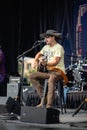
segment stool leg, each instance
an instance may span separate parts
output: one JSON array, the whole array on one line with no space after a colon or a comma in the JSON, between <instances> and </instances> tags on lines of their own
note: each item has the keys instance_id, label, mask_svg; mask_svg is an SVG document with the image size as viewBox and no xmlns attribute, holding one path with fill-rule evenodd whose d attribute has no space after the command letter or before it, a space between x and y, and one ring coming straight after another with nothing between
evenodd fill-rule
<instances>
[{"instance_id":1,"label":"stool leg","mask_svg":"<svg viewBox=\"0 0 87 130\"><path fill-rule=\"evenodd\" d=\"M63 113L62 100L61 93L61 89L60 80L57 85L58 85L58 88L59 100L61 111L61 113Z\"/></svg>"},{"instance_id":2,"label":"stool leg","mask_svg":"<svg viewBox=\"0 0 87 130\"><path fill-rule=\"evenodd\" d=\"M61 111L62 115L63 113L63 107L66 114L66 106L64 101L64 97L63 84L61 80L59 81L58 82L58 89L59 95L59 99Z\"/></svg>"},{"instance_id":3,"label":"stool leg","mask_svg":"<svg viewBox=\"0 0 87 130\"><path fill-rule=\"evenodd\" d=\"M45 105L45 100L47 95L48 83L48 79L45 79L44 86L43 96L43 100L42 107L46 106Z\"/></svg>"}]
</instances>

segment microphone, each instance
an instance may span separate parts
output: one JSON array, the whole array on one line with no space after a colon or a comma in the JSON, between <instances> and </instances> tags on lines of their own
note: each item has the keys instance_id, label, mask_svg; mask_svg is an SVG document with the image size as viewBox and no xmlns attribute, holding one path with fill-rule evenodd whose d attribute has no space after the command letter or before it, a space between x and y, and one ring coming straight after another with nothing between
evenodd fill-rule
<instances>
[{"instance_id":1,"label":"microphone","mask_svg":"<svg viewBox=\"0 0 87 130\"><path fill-rule=\"evenodd\" d=\"M41 39L41 40L36 41L39 43L45 43L47 41L45 39Z\"/></svg>"},{"instance_id":2,"label":"microphone","mask_svg":"<svg viewBox=\"0 0 87 130\"><path fill-rule=\"evenodd\" d=\"M45 39L41 39L41 40L36 41L33 46L35 46L38 42L39 45L46 42L46 40Z\"/></svg>"}]
</instances>

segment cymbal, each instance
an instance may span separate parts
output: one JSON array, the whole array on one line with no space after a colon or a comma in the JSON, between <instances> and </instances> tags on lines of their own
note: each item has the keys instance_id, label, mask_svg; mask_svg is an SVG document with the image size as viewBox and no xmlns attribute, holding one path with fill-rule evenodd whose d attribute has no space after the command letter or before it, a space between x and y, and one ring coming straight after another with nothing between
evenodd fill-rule
<instances>
[{"instance_id":1,"label":"cymbal","mask_svg":"<svg viewBox=\"0 0 87 130\"><path fill-rule=\"evenodd\" d=\"M79 56L67 54L66 56L76 58Z\"/></svg>"}]
</instances>

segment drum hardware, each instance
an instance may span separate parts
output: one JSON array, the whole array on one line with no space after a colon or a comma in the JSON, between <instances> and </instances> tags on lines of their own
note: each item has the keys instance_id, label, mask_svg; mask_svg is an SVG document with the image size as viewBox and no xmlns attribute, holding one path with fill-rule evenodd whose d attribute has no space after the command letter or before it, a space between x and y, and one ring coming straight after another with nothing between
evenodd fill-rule
<instances>
[{"instance_id":1,"label":"drum hardware","mask_svg":"<svg viewBox=\"0 0 87 130\"><path fill-rule=\"evenodd\" d=\"M65 69L66 73L70 70L71 70L77 67L77 63L75 63L70 65Z\"/></svg>"},{"instance_id":2,"label":"drum hardware","mask_svg":"<svg viewBox=\"0 0 87 130\"><path fill-rule=\"evenodd\" d=\"M82 68L85 70L87 70L87 64L82 64Z\"/></svg>"},{"instance_id":3,"label":"drum hardware","mask_svg":"<svg viewBox=\"0 0 87 130\"><path fill-rule=\"evenodd\" d=\"M73 55L67 54L66 56L70 57L77 58L77 56L72 54Z\"/></svg>"},{"instance_id":4,"label":"drum hardware","mask_svg":"<svg viewBox=\"0 0 87 130\"><path fill-rule=\"evenodd\" d=\"M66 85L69 87L72 87L75 83L73 73L73 66L69 66L66 70L66 75L69 81L70 82Z\"/></svg>"},{"instance_id":5,"label":"drum hardware","mask_svg":"<svg viewBox=\"0 0 87 130\"><path fill-rule=\"evenodd\" d=\"M81 72L78 71L78 69L74 69L73 72L74 80L78 83L82 80L81 76Z\"/></svg>"},{"instance_id":6,"label":"drum hardware","mask_svg":"<svg viewBox=\"0 0 87 130\"><path fill-rule=\"evenodd\" d=\"M85 81L82 81L81 86L81 91L84 91L84 86L86 86L87 85Z\"/></svg>"},{"instance_id":7,"label":"drum hardware","mask_svg":"<svg viewBox=\"0 0 87 130\"><path fill-rule=\"evenodd\" d=\"M83 61L79 60L77 63L77 69L82 69L82 65Z\"/></svg>"},{"instance_id":8,"label":"drum hardware","mask_svg":"<svg viewBox=\"0 0 87 130\"><path fill-rule=\"evenodd\" d=\"M69 82L68 87L73 88L75 88L73 90L83 91L84 90L84 86L87 86L87 60L83 59L81 59L83 58L78 56L72 55L66 55L71 58L69 59L71 60L67 60L72 62L71 63L66 69L66 75L68 78ZM74 59L75 58L77 59Z\"/></svg>"},{"instance_id":9,"label":"drum hardware","mask_svg":"<svg viewBox=\"0 0 87 130\"><path fill-rule=\"evenodd\" d=\"M75 65L72 66L73 67L70 66L66 69L67 72L66 72L66 76L68 77L68 80L69 80L69 84L68 84L68 87L73 87L76 88L75 90L78 90L78 91L83 91L83 87L84 87L86 81L85 81L86 80L85 77L83 73L84 70L82 72L82 69L80 69L77 67L77 68L74 68L73 66ZM76 65L76 64L75 64ZM81 70L81 71L80 71ZM77 89L78 88L78 89Z\"/></svg>"},{"instance_id":10,"label":"drum hardware","mask_svg":"<svg viewBox=\"0 0 87 130\"><path fill-rule=\"evenodd\" d=\"M84 59L83 61L86 65L87 64L87 60Z\"/></svg>"},{"instance_id":11,"label":"drum hardware","mask_svg":"<svg viewBox=\"0 0 87 130\"><path fill-rule=\"evenodd\" d=\"M83 89L86 84L86 78L82 70L81 72L79 69L74 69L73 72L74 79L75 83L78 87L80 90L81 91L83 91Z\"/></svg>"},{"instance_id":12,"label":"drum hardware","mask_svg":"<svg viewBox=\"0 0 87 130\"><path fill-rule=\"evenodd\" d=\"M77 58L77 56L75 55L73 55L73 53L70 55L66 55L71 58L69 59L71 60L67 60L71 62L71 67L73 64L73 63L77 62L77 60L73 58Z\"/></svg>"},{"instance_id":13,"label":"drum hardware","mask_svg":"<svg viewBox=\"0 0 87 130\"><path fill-rule=\"evenodd\" d=\"M73 58L73 56L71 56L71 66L72 66L74 61L75 61Z\"/></svg>"},{"instance_id":14,"label":"drum hardware","mask_svg":"<svg viewBox=\"0 0 87 130\"><path fill-rule=\"evenodd\" d=\"M84 72L86 72L87 74L87 70L81 69L79 69L79 71Z\"/></svg>"},{"instance_id":15,"label":"drum hardware","mask_svg":"<svg viewBox=\"0 0 87 130\"><path fill-rule=\"evenodd\" d=\"M70 65L74 65L72 64L78 61L76 60L66 60L73 63Z\"/></svg>"}]
</instances>

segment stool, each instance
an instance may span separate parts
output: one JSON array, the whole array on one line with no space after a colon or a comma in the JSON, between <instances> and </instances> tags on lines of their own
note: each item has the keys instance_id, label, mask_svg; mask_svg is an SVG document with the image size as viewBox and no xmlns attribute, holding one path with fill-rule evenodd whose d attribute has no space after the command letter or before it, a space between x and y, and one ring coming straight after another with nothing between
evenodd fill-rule
<instances>
[{"instance_id":1,"label":"stool","mask_svg":"<svg viewBox=\"0 0 87 130\"><path fill-rule=\"evenodd\" d=\"M63 84L63 80L62 79L58 81L56 87L56 88L58 91L59 102L61 111L62 115L63 113L63 108L65 113L66 113L66 104L64 98L64 93Z\"/></svg>"},{"instance_id":2,"label":"stool","mask_svg":"<svg viewBox=\"0 0 87 130\"><path fill-rule=\"evenodd\" d=\"M57 88L55 89L58 89L59 100L61 112L63 115L63 107L66 114L66 106L64 98L64 94L63 85L63 80L62 79L57 82L55 87ZM48 80L49 79L45 79L44 84L43 98L43 103L42 107L46 106L45 105L45 98L47 94Z\"/></svg>"}]
</instances>

